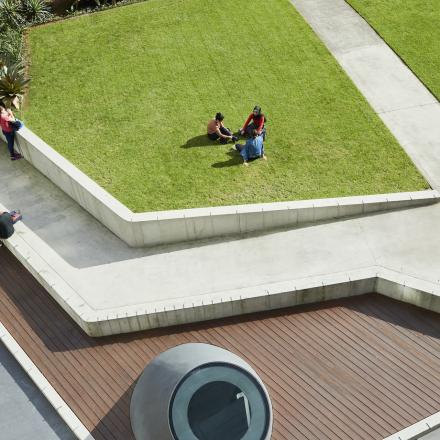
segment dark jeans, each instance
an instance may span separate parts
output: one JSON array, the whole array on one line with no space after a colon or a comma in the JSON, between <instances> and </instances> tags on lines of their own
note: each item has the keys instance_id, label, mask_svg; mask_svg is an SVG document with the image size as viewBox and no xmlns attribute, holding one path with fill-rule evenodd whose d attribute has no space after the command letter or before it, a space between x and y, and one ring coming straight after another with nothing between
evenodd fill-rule
<instances>
[{"instance_id":1,"label":"dark jeans","mask_svg":"<svg viewBox=\"0 0 440 440\"><path fill-rule=\"evenodd\" d=\"M252 137L252 131L257 128L256 127L253 122L247 126L246 131L245 133L247 137ZM263 127L261 134L263 137L263 141L265 141L266 135L266 129L267 128Z\"/></svg>"},{"instance_id":2,"label":"dark jeans","mask_svg":"<svg viewBox=\"0 0 440 440\"><path fill-rule=\"evenodd\" d=\"M8 149L11 156L11 157L14 156L14 141L15 133L13 132L7 132L3 131L4 136L6 137Z\"/></svg>"},{"instance_id":3,"label":"dark jeans","mask_svg":"<svg viewBox=\"0 0 440 440\"><path fill-rule=\"evenodd\" d=\"M225 135L228 136L232 136L233 134L228 128L224 127L220 127L220 132ZM216 133L211 133L213 134L208 134L209 139L213 140L213 141L217 140L220 136ZM222 137L220 140L221 145L222 144L225 144L230 140Z\"/></svg>"}]
</instances>

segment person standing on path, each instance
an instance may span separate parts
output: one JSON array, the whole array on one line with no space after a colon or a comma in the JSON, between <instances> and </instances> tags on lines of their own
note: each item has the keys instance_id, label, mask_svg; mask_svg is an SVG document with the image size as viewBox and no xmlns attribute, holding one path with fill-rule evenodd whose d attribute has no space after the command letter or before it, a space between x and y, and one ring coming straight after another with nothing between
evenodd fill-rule
<instances>
[{"instance_id":1,"label":"person standing on path","mask_svg":"<svg viewBox=\"0 0 440 440\"><path fill-rule=\"evenodd\" d=\"M7 146L10 154L11 160L17 160L23 158L20 154L15 152L14 148L15 134L15 129L12 123L16 122L15 116L11 110L6 108L3 103L0 103L0 125L3 133L7 141Z\"/></svg>"}]
</instances>

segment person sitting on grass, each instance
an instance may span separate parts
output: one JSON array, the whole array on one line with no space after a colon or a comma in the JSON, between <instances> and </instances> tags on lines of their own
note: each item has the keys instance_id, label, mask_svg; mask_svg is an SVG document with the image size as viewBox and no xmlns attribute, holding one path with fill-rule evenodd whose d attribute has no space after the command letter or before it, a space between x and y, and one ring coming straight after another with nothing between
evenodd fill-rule
<instances>
[{"instance_id":1,"label":"person sitting on grass","mask_svg":"<svg viewBox=\"0 0 440 440\"><path fill-rule=\"evenodd\" d=\"M224 127L223 123L224 117L223 113L218 112L215 116L215 118L209 121L207 127L207 134L209 138L214 141L220 139L220 144L226 144L230 140L234 142L238 140L228 128Z\"/></svg>"},{"instance_id":2,"label":"person sitting on grass","mask_svg":"<svg viewBox=\"0 0 440 440\"><path fill-rule=\"evenodd\" d=\"M255 128L252 132L252 137L247 140L245 145L236 144L236 149L240 154L244 160L243 165L248 166L248 161L252 159L263 158L261 159L267 160L264 150L263 136L258 134L258 132Z\"/></svg>"},{"instance_id":3,"label":"person sitting on grass","mask_svg":"<svg viewBox=\"0 0 440 440\"><path fill-rule=\"evenodd\" d=\"M14 149L15 131L16 129L13 124L18 123L13 114L11 110L7 109L4 104L0 101L0 125L7 142L7 146L9 151L11 160L17 160L23 158L20 154L15 152Z\"/></svg>"},{"instance_id":4,"label":"person sitting on grass","mask_svg":"<svg viewBox=\"0 0 440 440\"><path fill-rule=\"evenodd\" d=\"M14 211L10 212L4 212L0 214L0 239L2 240L10 238L13 234L15 230L13 225L18 221L22 219L20 212ZM1 247L1 242L0 245Z\"/></svg>"},{"instance_id":5,"label":"person sitting on grass","mask_svg":"<svg viewBox=\"0 0 440 440\"><path fill-rule=\"evenodd\" d=\"M264 126L267 119L261 110L261 107L255 106L252 112L248 117L243 126L240 130L241 135L247 134L247 137L251 137L254 129L258 131L258 135L262 135L264 142L266 135L266 130Z\"/></svg>"}]
</instances>

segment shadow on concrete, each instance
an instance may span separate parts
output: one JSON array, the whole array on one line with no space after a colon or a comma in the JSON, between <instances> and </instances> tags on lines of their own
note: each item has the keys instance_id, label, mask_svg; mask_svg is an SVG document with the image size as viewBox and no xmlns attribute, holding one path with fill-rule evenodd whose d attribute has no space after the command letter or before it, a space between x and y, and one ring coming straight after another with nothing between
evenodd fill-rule
<instances>
[{"instance_id":1,"label":"shadow on concrete","mask_svg":"<svg viewBox=\"0 0 440 440\"><path fill-rule=\"evenodd\" d=\"M2 405L3 410L0 416L0 426L3 438L12 438L8 435L13 435L22 438L28 433L32 431L35 437L32 438L44 438L50 440L74 440L76 438L46 399L37 388L18 363L0 341L0 377L5 375L6 377L0 381L2 384L2 395L9 396L7 404ZM22 421L20 426L11 427L10 421L19 419Z\"/></svg>"}]
</instances>

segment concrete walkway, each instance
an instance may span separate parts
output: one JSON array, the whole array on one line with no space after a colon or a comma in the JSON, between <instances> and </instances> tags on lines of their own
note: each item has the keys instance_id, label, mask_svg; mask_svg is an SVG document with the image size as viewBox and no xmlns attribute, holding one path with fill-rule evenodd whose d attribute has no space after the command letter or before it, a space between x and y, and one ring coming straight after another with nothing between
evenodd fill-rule
<instances>
[{"instance_id":1,"label":"concrete walkway","mask_svg":"<svg viewBox=\"0 0 440 440\"><path fill-rule=\"evenodd\" d=\"M14 358L0 341L0 438L7 440L26 440L33 439L56 440L72 440L76 438L60 418L54 409L36 387Z\"/></svg>"},{"instance_id":2,"label":"concrete walkway","mask_svg":"<svg viewBox=\"0 0 440 440\"><path fill-rule=\"evenodd\" d=\"M25 218L11 242L23 259L30 258L23 250L24 246L38 256L37 274L53 276L79 297L78 308L87 307L98 314L123 316L128 313L144 313L164 306L177 307L233 297L287 282L295 285L305 279L319 279L335 274L350 274L356 271L377 266L385 267L439 285L440 274L440 205L338 221L246 238L170 246L152 249L133 249L124 244L61 191L24 161L9 162L3 147L0 156L0 202L8 209L21 207ZM293 0L294 4L310 23L435 188L440 188L440 109L438 103L394 54L343 0ZM33 256L28 265L34 264Z\"/></svg>"}]
</instances>

